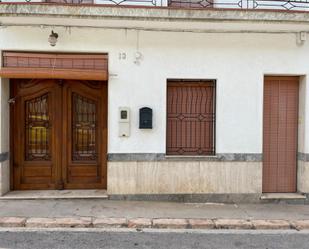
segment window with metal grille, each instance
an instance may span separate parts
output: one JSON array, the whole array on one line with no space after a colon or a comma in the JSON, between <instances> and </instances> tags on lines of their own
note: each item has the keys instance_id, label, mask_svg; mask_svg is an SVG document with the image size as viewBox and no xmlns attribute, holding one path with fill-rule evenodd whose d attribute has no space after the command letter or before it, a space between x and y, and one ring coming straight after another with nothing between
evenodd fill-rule
<instances>
[{"instance_id":1,"label":"window with metal grille","mask_svg":"<svg viewBox=\"0 0 309 249\"><path fill-rule=\"evenodd\" d=\"M167 89L167 155L215 155L215 111L216 83L212 80L168 80Z\"/></svg>"}]
</instances>

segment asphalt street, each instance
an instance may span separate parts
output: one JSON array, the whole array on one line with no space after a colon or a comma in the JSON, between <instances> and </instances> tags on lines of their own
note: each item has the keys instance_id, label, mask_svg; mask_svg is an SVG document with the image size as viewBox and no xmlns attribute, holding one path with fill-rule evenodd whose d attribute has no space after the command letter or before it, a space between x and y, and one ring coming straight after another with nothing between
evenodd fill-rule
<instances>
[{"instance_id":1,"label":"asphalt street","mask_svg":"<svg viewBox=\"0 0 309 249\"><path fill-rule=\"evenodd\" d=\"M304 232L290 231L194 231L177 231L149 230L140 232L125 230L76 230L18 230L14 229L8 230L2 229L0 232L0 249L7 249L72 249L107 249L105 248L142 249L150 248L159 249L188 249L192 248L197 249L211 248L228 249L249 249L254 248L273 249L309 249L309 231Z\"/></svg>"}]
</instances>

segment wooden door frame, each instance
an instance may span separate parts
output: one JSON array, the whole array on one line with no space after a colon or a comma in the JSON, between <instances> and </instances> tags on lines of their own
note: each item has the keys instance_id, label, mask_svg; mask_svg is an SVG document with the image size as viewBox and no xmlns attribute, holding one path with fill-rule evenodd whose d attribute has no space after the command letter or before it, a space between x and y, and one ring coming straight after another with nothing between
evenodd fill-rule
<instances>
[{"instance_id":1,"label":"wooden door frame","mask_svg":"<svg viewBox=\"0 0 309 249\"><path fill-rule=\"evenodd\" d=\"M299 95L301 75L264 75L263 78L263 88L262 113L262 187L262 193L264 193L263 190L263 186L264 162L264 154L263 156L264 148L264 121L265 123L264 114L264 110L265 92L265 79L267 78L271 78L275 80L288 79L297 79L298 89L297 109L297 115L299 119L299 104L300 100ZM296 167L295 184L296 192L298 192L298 159L297 154L298 156L299 141L298 136L299 138L299 125L297 121L297 123L296 130L297 128L296 137Z\"/></svg>"},{"instance_id":2,"label":"wooden door frame","mask_svg":"<svg viewBox=\"0 0 309 249\"><path fill-rule=\"evenodd\" d=\"M101 84L106 84L106 91L103 91L104 93L102 97L102 101L103 105L102 110L106 112L106 116L102 118L103 120L103 126L105 126L102 132L102 137L103 141L105 141L103 145L101 146L105 147L106 151L106 155L102 155L102 175L104 175L105 176L103 185L103 189L107 189L107 185L108 177L107 173L109 172L107 171L108 165L108 159L107 161L108 155L108 91L109 87L108 80L104 81L100 81L103 83ZM9 104L9 113L10 117L9 124L10 125L9 132L9 140L10 144L9 149L10 147L9 160L10 160L9 165L9 170L10 174L9 178L10 184L9 182L10 191L15 190L14 183L14 128L14 104ZM14 98L14 88L12 84L11 83L11 79L7 79L9 80L9 88L10 98ZM63 178L62 168L60 173L62 178ZM63 135L62 133L61 136Z\"/></svg>"},{"instance_id":3,"label":"wooden door frame","mask_svg":"<svg viewBox=\"0 0 309 249\"><path fill-rule=\"evenodd\" d=\"M9 187L10 185L10 190L14 190L14 167L13 163L14 157L14 141L13 137L14 131L13 133L14 121L14 117L13 119L14 114L14 110L13 105L15 104L9 104L9 113L10 117L9 124L10 125L9 132L10 151L9 155L10 163L9 161L10 173L10 182ZM11 79L9 79L9 89L10 95L9 93L10 99L13 98L14 91L13 87L11 83Z\"/></svg>"},{"instance_id":4,"label":"wooden door frame","mask_svg":"<svg viewBox=\"0 0 309 249\"><path fill-rule=\"evenodd\" d=\"M106 99L103 99L103 103L105 103L106 109L106 120L105 129L102 133L104 134L103 138L106 142L104 144L106 151L106 155L103 156L105 160L105 164L102 170L106 177L105 180L106 190L107 188L107 167L108 159L107 161L108 147L108 86L109 82L108 71L108 53L106 52L94 53L89 51L82 53L79 51L73 51L69 52L65 51L56 52L48 51L37 51L14 50L10 51L4 51L0 52L0 55L2 59L2 64L0 70L1 75L4 67L3 62L3 57L5 52L28 54L40 57L41 54L52 56L58 56L56 55L65 56L70 55L73 59L79 56L86 57L99 56L105 58L105 66L104 70L95 70L90 73L86 70L85 72L79 74L79 76L75 76L74 71L65 70L66 74L59 78L58 76L52 75L54 77L60 79L64 77L71 79L82 80L97 80L104 81L104 84L106 84ZM10 151L9 156L9 170L10 174L9 179L9 186L10 190L14 190L14 167L13 163L14 155L14 141L13 137L14 132L12 128L14 127L14 121L13 117L14 111L13 104L9 104L9 126L10 124L9 133L9 147ZM35 70L30 73L28 68L23 68L25 75L22 77L20 75L6 76L2 75L2 77L9 80L9 92L10 98L13 98L13 88L10 82L12 78L26 78L30 79L37 78L42 78L37 75ZM74 74L74 77L71 75Z\"/></svg>"}]
</instances>

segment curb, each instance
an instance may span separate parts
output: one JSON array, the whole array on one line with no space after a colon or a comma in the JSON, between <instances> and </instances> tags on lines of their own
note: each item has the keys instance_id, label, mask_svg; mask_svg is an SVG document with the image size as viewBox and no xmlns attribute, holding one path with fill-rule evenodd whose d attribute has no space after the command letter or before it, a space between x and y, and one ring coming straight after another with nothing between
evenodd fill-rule
<instances>
[{"instance_id":1,"label":"curb","mask_svg":"<svg viewBox=\"0 0 309 249\"><path fill-rule=\"evenodd\" d=\"M80 217L50 218L4 217L0 217L0 227L7 227L44 228L129 228L142 229L146 228L165 229L231 229L254 230L276 230L280 229L305 230L309 229L309 220L289 220L267 219L248 219L250 220L242 219L185 219L163 218L122 218L102 218Z\"/></svg>"}]
</instances>

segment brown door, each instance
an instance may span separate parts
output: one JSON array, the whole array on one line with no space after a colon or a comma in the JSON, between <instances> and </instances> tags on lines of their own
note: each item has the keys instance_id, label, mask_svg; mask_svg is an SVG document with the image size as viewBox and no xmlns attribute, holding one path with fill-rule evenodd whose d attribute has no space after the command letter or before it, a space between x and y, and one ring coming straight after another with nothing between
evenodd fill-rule
<instances>
[{"instance_id":1,"label":"brown door","mask_svg":"<svg viewBox=\"0 0 309 249\"><path fill-rule=\"evenodd\" d=\"M15 102L12 108L13 118L12 136L13 148L13 167L14 189L49 189L106 188L107 116L107 84L103 82L91 81L55 80L45 79L39 80L19 79L12 81L12 93L15 98Z\"/></svg>"},{"instance_id":2,"label":"brown door","mask_svg":"<svg viewBox=\"0 0 309 249\"><path fill-rule=\"evenodd\" d=\"M299 77L265 77L264 86L264 110L263 155L263 192L296 192L297 149L298 101L299 81Z\"/></svg>"},{"instance_id":3,"label":"brown door","mask_svg":"<svg viewBox=\"0 0 309 249\"><path fill-rule=\"evenodd\" d=\"M82 81L72 81L66 81L63 87L63 116L63 163L64 188L102 188L103 182L105 187L106 172L107 136L107 112L106 105L107 97L106 84Z\"/></svg>"}]
</instances>

